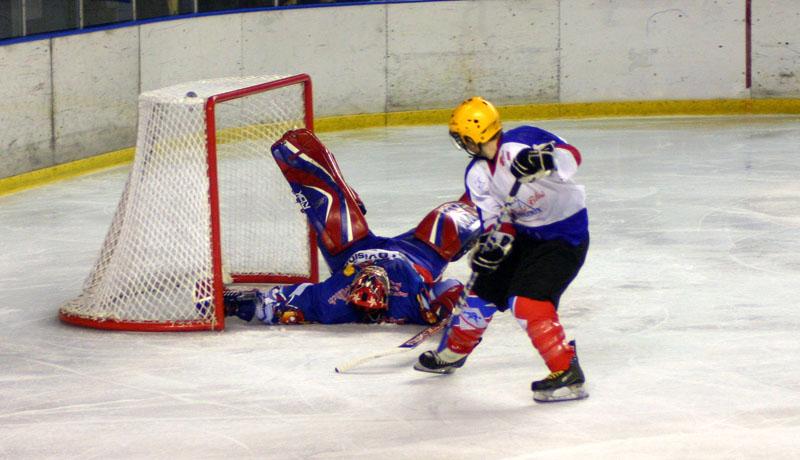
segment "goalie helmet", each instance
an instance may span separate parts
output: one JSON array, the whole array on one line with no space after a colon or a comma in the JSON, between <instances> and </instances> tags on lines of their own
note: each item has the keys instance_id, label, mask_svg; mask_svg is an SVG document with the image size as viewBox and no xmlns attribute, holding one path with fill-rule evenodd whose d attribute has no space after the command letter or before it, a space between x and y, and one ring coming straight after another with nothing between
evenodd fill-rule
<instances>
[{"instance_id":1,"label":"goalie helmet","mask_svg":"<svg viewBox=\"0 0 800 460\"><path fill-rule=\"evenodd\" d=\"M360 272L356 277L351 284L349 293L347 299L348 304L363 312L365 321L372 322L377 322L381 320L388 309L388 299L390 286L388 274L384 268L374 265L370 265L362 268Z\"/></svg>"},{"instance_id":2,"label":"goalie helmet","mask_svg":"<svg viewBox=\"0 0 800 460\"><path fill-rule=\"evenodd\" d=\"M490 102L480 97L473 97L464 101L453 111L449 124L450 135L457 147L471 154L466 145L473 144L479 147L496 136L498 132L502 129L499 112Z\"/></svg>"}]
</instances>

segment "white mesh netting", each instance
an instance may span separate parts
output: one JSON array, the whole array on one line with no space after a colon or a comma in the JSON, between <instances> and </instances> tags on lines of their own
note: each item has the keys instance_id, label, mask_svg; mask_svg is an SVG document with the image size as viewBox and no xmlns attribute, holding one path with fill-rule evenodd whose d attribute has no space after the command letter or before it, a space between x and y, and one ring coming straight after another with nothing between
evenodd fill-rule
<instances>
[{"instance_id":1,"label":"white mesh netting","mask_svg":"<svg viewBox=\"0 0 800 460\"><path fill-rule=\"evenodd\" d=\"M105 327L103 323L146 324L214 323L215 300L212 295L212 238L221 238L212 234L208 154L204 104L209 97L278 80L278 76L221 79L186 83L141 94L139 101L139 122L135 160L121 199L97 261L79 297L62 307L61 319L87 320L90 326ZM270 146L288 130L304 127L306 111L302 83L263 91L258 87L239 98L215 104L216 144L223 271L235 275L262 275L271 274L308 277L311 273L308 225L270 152ZM206 308L197 308L201 297ZM191 90L198 97L186 97Z\"/></svg>"}]
</instances>

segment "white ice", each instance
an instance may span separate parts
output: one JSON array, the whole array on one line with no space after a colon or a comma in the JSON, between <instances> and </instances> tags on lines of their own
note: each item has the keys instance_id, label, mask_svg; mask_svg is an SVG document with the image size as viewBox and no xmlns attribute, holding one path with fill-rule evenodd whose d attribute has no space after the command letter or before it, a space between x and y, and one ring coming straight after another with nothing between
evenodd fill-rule
<instances>
[{"instance_id":1,"label":"white ice","mask_svg":"<svg viewBox=\"0 0 800 460\"><path fill-rule=\"evenodd\" d=\"M0 458L339 458L343 459L630 458L799 458L800 449L800 117L721 117L538 122L581 148L584 160L577 179L586 185L593 243L584 269L563 298L560 313L568 336L576 338L591 397L584 401L545 405L533 403L528 385L548 372L523 332L508 313L499 315L465 367L451 376L433 376L410 369L418 352L436 343L432 340L413 352L379 359L342 376L332 371L338 363L398 345L419 330L418 326L367 325L272 327L230 320L224 333L134 333L99 331L62 324L56 317L60 305L77 295L94 261L120 195L129 167L122 167L0 198ZM325 133L320 136L338 158L345 176L367 203L369 221L376 232L387 236L411 228L434 205L460 195L466 158L451 147L443 125ZM460 261L448 273L465 280L469 268Z\"/></svg>"}]
</instances>

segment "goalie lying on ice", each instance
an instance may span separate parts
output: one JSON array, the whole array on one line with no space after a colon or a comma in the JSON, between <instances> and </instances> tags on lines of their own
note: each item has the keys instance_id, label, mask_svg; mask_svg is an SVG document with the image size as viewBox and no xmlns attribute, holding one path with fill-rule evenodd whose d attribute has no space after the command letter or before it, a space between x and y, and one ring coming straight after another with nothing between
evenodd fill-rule
<instances>
[{"instance_id":1,"label":"goalie lying on ice","mask_svg":"<svg viewBox=\"0 0 800 460\"><path fill-rule=\"evenodd\" d=\"M456 280L442 280L442 275L449 262L456 260L469 250L480 232L480 224L477 212L471 204L456 201L444 203L428 213L416 228L394 237L376 236L370 231L364 216L365 210L360 198L344 181L333 156L310 131L302 129L288 132L272 146L272 153L316 233L320 249L332 273L329 278L319 283L304 283L261 289L240 290L226 289L224 298L226 314L249 321L255 318L267 324L379 322L434 324L447 317L458 299L462 285Z\"/></svg>"}]
</instances>

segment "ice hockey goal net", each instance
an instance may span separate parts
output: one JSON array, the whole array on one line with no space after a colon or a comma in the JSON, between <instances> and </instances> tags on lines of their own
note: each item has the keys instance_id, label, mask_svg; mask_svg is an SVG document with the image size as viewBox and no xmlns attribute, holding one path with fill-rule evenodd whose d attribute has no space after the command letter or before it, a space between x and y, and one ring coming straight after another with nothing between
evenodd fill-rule
<instances>
[{"instance_id":1,"label":"ice hockey goal net","mask_svg":"<svg viewBox=\"0 0 800 460\"><path fill-rule=\"evenodd\" d=\"M122 196L97 261L80 295L61 308L58 316L67 323L104 329L152 331L189 330L217 330L224 329L223 282L278 283L318 281L317 252L313 237L289 187L271 155L270 147L285 131L302 127L313 129L311 82L307 74L286 77L272 76L220 79L185 83L139 95L139 119L135 159Z\"/></svg>"}]
</instances>

